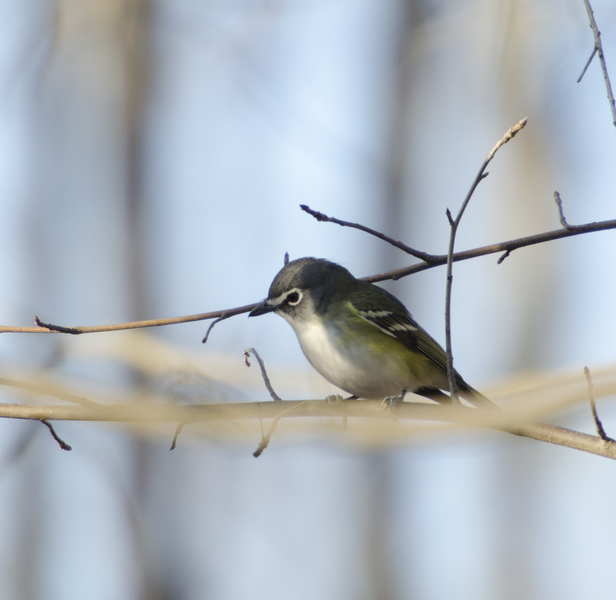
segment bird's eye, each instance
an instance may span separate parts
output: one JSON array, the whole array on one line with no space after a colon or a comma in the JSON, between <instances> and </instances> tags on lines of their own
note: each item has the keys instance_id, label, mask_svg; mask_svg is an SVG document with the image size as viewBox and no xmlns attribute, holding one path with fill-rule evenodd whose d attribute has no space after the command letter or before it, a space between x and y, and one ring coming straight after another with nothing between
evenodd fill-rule
<instances>
[{"instance_id":1,"label":"bird's eye","mask_svg":"<svg viewBox=\"0 0 616 600\"><path fill-rule=\"evenodd\" d=\"M286 303L289 305L293 306L297 305L300 301L301 300L301 296L299 292L297 291L293 291L287 295L286 299Z\"/></svg>"}]
</instances>

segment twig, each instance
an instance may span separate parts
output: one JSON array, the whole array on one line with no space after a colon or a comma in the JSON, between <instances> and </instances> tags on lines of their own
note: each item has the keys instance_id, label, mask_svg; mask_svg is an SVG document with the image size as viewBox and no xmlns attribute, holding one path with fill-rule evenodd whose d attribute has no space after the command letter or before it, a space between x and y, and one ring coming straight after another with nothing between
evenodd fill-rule
<instances>
[{"instance_id":1,"label":"twig","mask_svg":"<svg viewBox=\"0 0 616 600\"><path fill-rule=\"evenodd\" d=\"M215 325L222 321L227 319L234 315L230 314L226 311L221 314L221 316L216 319L210 324L202 341L204 345L207 341L211 332Z\"/></svg>"},{"instance_id":2,"label":"twig","mask_svg":"<svg viewBox=\"0 0 616 600\"><path fill-rule=\"evenodd\" d=\"M265 385L268 390L274 401L283 401L277 394L274 390L272 386L266 371L264 363L257 351L253 348L249 348L243 352L244 358L244 362L247 367L250 367L249 356L251 352L254 355L258 362L261 370L262 377L264 381Z\"/></svg>"},{"instance_id":3,"label":"twig","mask_svg":"<svg viewBox=\"0 0 616 600\"><path fill-rule=\"evenodd\" d=\"M584 368L584 374L587 382L589 394L589 399L592 413L596 428L599 438L606 443L610 442L610 443L615 441L608 437L599 418L594 397L593 385L590 371L586 365Z\"/></svg>"},{"instance_id":4,"label":"twig","mask_svg":"<svg viewBox=\"0 0 616 600\"><path fill-rule=\"evenodd\" d=\"M561 197L558 191L554 191L554 198L558 208L559 215L559 219L561 224L564 229L570 231L576 228L573 226L569 225L564 215Z\"/></svg>"},{"instance_id":5,"label":"twig","mask_svg":"<svg viewBox=\"0 0 616 600\"><path fill-rule=\"evenodd\" d=\"M67 451L71 451L72 447L65 442L59 437L51 423L44 419L40 419L41 423L47 426L53 438L58 444L61 449Z\"/></svg>"},{"instance_id":6,"label":"twig","mask_svg":"<svg viewBox=\"0 0 616 600\"><path fill-rule=\"evenodd\" d=\"M258 447L253 454L254 457L259 457L262 453L267 447L281 417L276 417L272 422L271 426L267 433L268 434L263 435Z\"/></svg>"},{"instance_id":7,"label":"twig","mask_svg":"<svg viewBox=\"0 0 616 600\"><path fill-rule=\"evenodd\" d=\"M598 55L600 62L609 102L614 126L616 126L616 105L608 73L601 40L601 35L597 25L592 7L589 0L583 0L587 11L590 26L594 36L595 44L595 49Z\"/></svg>"},{"instance_id":8,"label":"twig","mask_svg":"<svg viewBox=\"0 0 616 600\"><path fill-rule=\"evenodd\" d=\"M270 427L267 434L263 435L258 447L253 454L254 457L259 457L269 444L271 437L275 431L279 421L284 415L289 416L289 412L293 411L295 409L303 404L300 403L299 405L293 406L285 410L280 413L274 418Z\"/></svg>"},{"instance_id":9,"label":"twig","mask_svg":"<svg viewBox=\"0 0 616 600\"><path fill-rule=\"evenodd\" d=\"M399 241L393 239L386 235L368 227L355 223L340 220L336 218L330 217L320 212L313 210L306 205L300 205L301 209L315 218L319 221L324 222L329 222L363 231L378 238L411 255L424 261L430 265L434 257L430 254L414 249Z\"/></svg>"},{"instance_id":10,"label":"twig","mask_svg":"<svg viewBox=\"0 0 616 600\"><path fill-rule=\"evenodd\" d=\"M176 445L178 437L186 423L184 422L180 422L177 426L175 432L172 443L170 448L170 452L176 448Z\"/></svg>"},{"instance_id":11,"label":"twig","mask_svg":"<svg viewBox=\"0 0 616 600\"><path fill-rule=\"evenodd\" d=\"M577 80L577 84L581 82L597 51L597 46L595 45L592 52L579 77Z\"/></svg>"},{"instance_id":12,"label":"twig","mask_svg":"<svg viewBox=\"0 0 616 600\"><path fill-rule=\"evenodd\" d=\"M488 155L475 178L454 221L448 208L446 212L451 228L447 258L447 274L446 285L445 318L447 364L450 396L454 402L459 402L458 397L453 364L453 355L451 339L451 295L453 279L453 259L456 233L464 213L479 183L487 176L486 169L498 150L524 128L527 122L527 117L509 129L493 148Z\"/></svg>"}]
</instances>

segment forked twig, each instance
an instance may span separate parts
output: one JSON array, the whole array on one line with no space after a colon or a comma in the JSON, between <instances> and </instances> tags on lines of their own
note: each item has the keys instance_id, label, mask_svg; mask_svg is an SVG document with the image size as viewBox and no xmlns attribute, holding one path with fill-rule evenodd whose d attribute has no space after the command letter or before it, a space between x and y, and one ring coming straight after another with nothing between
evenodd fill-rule
<instances>
[{"instance_id":1,"label":"forked twig","mask_svg":"<svg viewBox=\"0 0 616 600\"><path fill-rule=\"evenodd\" d=\"M591 29L593 33L595 44L594 50L582 74L578 80L578 84L580 82L595 53L598 55L600 62L606 88L608 99L610 106L614 126L616 126L616 105L609 77L601 40L601 35L594 17L594 12L590 3L589 0L583 0L585 5Z\"/></svg>"},{"instance_id":2,"label":"forked twig","mask_svg":"<svg viewBox=\"0 0 616 600\"><path fill-rule=\"evenodd\" d=\"M581 82L597 51L597 46L595 45L592 52L581 73L576 82L579 83Z\"/></svg>"},{"instance_id":3,"label":"forked twig","mask_svg":"<svg viewBox=\"0 0 616 600\"><path fill-rule=\"evenodd\" d=\"M493 148L488 155L473 182L455 219L454 220L448 208L446 212L451 228L447 260L446 300L445 307L446 348L447 356L447 369L451 399L459 403L453 365L453 356L451 338L451 296L453 277L453 263L455 240L457 230L467 206L478 185L488 174L485 170L498 150L524 128L527 122L526 117L517 124L509 129Z\"/></svg>"}]
</instances>

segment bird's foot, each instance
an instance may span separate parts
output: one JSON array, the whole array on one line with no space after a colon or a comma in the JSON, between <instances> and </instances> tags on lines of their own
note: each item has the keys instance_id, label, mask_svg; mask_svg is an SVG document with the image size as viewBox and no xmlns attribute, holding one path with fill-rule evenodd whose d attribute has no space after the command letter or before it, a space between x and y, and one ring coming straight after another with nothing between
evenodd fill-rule
<instances>
[{"instance_id":1,"label":"bird's foot","mask_svg":"<svg viewBox=\"0 0 616 600\"><path fill-rule=\"evenodd\" d=\"M384 411L385 410L389 409L390 415L393 416L393 412L398 403L403 402L407 391L408 390L404 389L401 394L394 396L387 397L383 399L381 405Z\"/></svg>"},{"instance_id":2,"label":"bird's foot","mask_svg":"<svg viewBox=\"0 0 616 600\"><path fill-rule=\"evenodd\" d=\"M344 398L341 396L337 394L331 394L333 395L328 395L325 399L326 403L332 406L336 406L342 404L340 403L344 402Z\"/></svg>"}]
</instances>

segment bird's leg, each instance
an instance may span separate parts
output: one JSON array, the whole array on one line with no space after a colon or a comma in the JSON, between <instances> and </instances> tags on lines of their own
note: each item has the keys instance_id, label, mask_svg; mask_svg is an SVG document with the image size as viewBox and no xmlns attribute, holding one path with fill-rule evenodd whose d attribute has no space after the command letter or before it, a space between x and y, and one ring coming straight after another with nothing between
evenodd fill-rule
<instances>
[{"instance_id":1,"label":"bird's leg","mask_svg":"<svg viewBox=\"0 0 616 600\"><path fill-rule=\"evenodd\" d=\"M407 390L403 389L400 395L393 396L387 397L383 399L381 405L385 411L388 406L391 415L393 415L393 411L395 407L399 402L403 402L407 392Z\"/></svg>"}]
</instances>

